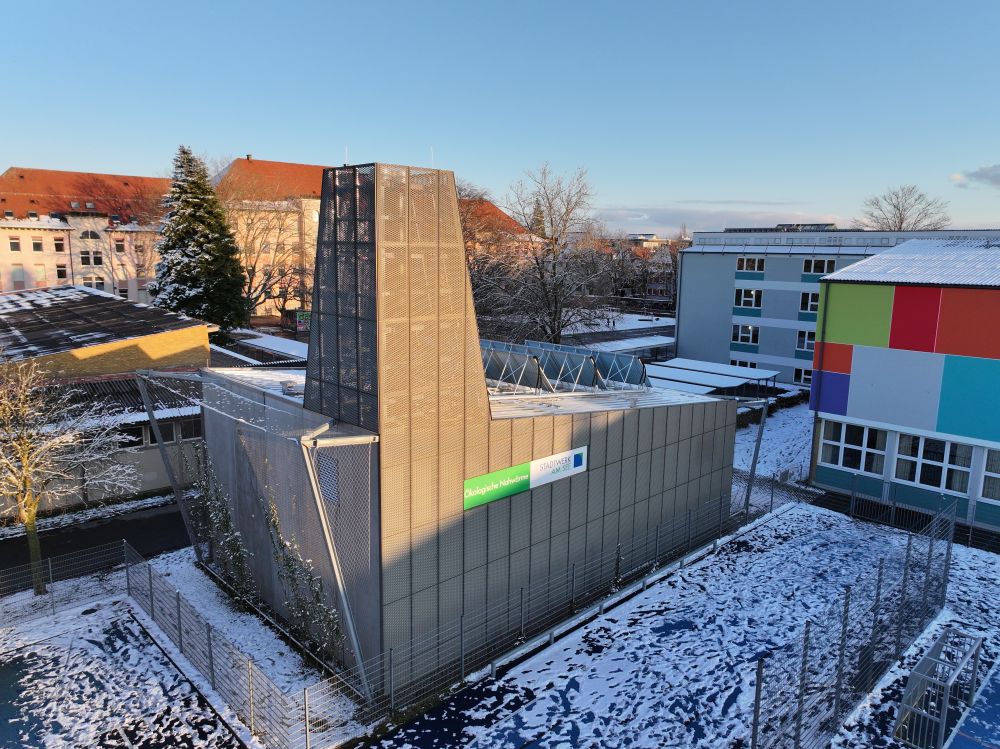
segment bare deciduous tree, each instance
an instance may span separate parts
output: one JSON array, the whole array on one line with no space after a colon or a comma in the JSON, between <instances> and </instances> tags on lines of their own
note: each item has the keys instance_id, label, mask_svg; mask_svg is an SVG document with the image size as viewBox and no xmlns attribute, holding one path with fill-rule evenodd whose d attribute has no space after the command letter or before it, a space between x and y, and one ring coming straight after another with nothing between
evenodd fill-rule
<instances>
[{"instance_id":1,"label":"bare deciduous tree","mask_svg":"<svg viewBox=\"0 0 1000 749\"><path fill-rule=\"evenodd\" d=\"M36 523L39 509L55 504L60 498L83 492L89 496L98 495L102 498L124 495L137 490L138 476L135 465L119 459L128 438L119 429L121 411L101 402L85 398L80 390L68 385L60 385L34 360L4 362L0 351L0 514L11 516L25 527L36 593L45 593L45 585L40 566L41 552Z\"/></svg>"},{"instance_id":2,"label":"bare deciduous tree","mask_svg":"<svg viewBox=\"0 0 1000 749\"><path fill-rule=\"evenodd\" d=\"M508 253L502 261L506 266L503 293L490 295L476 302L489 316L507 320L510 328L523 328L525 334L558 343L566 331L574 326L587 327L607 318L602 296L597 291L606 279L608 251L589 214L592 189L582 169L567 177L555 174L546 163L512 187L506 202L512 217L522 226L538 226L538 232L519 251Z\"/></svg>"},{"instance_id":3,"label":"bare deciduous tree","mask_svg":"<svg viewBox=\"0 0 1000 749\"><path fill-rule=\"evenodd\" d=\"M868 197L864 202L861 217L853 221L853 228L882 231L902 231L935 230L946 228L950 223L950 218L947 213L947 202L937 198L931 198L915 185L911 184L889 189L880 195Z\"/></svg>"}]
</instances>

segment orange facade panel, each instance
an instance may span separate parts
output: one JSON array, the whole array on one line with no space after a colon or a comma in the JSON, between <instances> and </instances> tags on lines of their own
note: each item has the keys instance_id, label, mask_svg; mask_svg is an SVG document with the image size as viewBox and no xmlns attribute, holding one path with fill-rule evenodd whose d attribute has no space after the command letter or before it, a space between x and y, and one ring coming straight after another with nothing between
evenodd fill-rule
<instances>
[{"instance_id":1,"label":"orange facade panel","mask_svg":"<svg viewBox=\"0 0 1000 749\"><path fill-rule=\"evenodd\" d=\"M935 351L939 353L994 359L1000 359L1000 327L995 322L1000 319L1000 289L944 288L942 292L941 306Z\"/></svg>"},{"instance_id":2,"label":"orange facade panel","mask_svg":"<svg viewBox=\"0 0 1000 749\"><path fill-rule=\"evenodd\" d=\"M853 345L817 341L814 352L813 369L837 373L850 374L852 365Z\"/></svg>"}]
</instances>

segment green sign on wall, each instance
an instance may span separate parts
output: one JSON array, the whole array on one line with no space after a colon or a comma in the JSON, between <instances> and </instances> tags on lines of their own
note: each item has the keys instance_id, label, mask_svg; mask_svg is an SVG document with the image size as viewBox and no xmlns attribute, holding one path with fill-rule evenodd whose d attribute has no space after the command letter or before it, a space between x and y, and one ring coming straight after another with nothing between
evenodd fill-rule
<instances>
[{"instance_id":1,"label":"green sign on wall","mask_svg":"<svg viewBox=\"0 0 1000 749\"><path fill-rule=\"evenodd\" d=\"M587 468L587 446L583 447L517 465L468 479L464 483L464 509L468 510L478 506L544 485L565 477L584 472Z\"/></svg>"}]
</instances>

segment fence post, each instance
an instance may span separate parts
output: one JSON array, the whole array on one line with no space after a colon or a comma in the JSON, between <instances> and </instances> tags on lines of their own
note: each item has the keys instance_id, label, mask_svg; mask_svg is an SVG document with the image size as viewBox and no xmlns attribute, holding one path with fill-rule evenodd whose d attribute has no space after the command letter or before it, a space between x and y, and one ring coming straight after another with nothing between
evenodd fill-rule
<instances>
[{"instance_id":1,"label":"fence post","mask_svg":"<svg viewBox=\"0 0 1000 749\"><path fill-rule=\"evenodd\" d=\"M946 550L940 595L941 606L943 607L946 602L947 591L950 578L950 569L952 557L952 550L954 539L954 518L952 518L947 530L948 536L946 540L947 545Z\"/></svg>"},{"instance_id":2,"label":"fence post","mask_svg":"<svg viewBox=\"0 0 1000 749\"><path fill-rule=\"evenodd\" d=\"M464 614L460 616L460 660L461 680L463 684L465 681L465 652L464 629Z\"/></svg>"},{"instance_id":3,"label":"fence post","mask_svg":"<svg viewBox=\"0 0 1000 749\"><path fill-rule=\"evenodd\" d=\"M128 556L128 548L127 543L123 538L122 542L123 546L123 559L125 567L126 577L126 588L127 594L130 598L132 596L130 574L131 565Z\"/></svg>"},{"instance_id":4,"label":"fence post","mask_svg":"<svg viewBox=\"0 0 1000 749\"><path fill-rule=\"evenodd\" d=\"M724 531L724 498L720 496L719 503L720 507L719 512L719 525L718 538L721 539L723 535Z\"/></svg>"},{"instance_id":5,"label":"fence post","mask_svg":"<svg viewBox=\"0 0 1000 749\"><path fill-rule=\"evenodd\" d=\"M52 614L54 617L56 612L55 603L54 580L51 557L47 558L48 566L49 588L50 603Z\"/></svg>"},{"instance_id":6,"label":"fence post","mask_svg":"<svg viewBox=\"0 0 1000 749\"><path fill-rule=\"evenodd\" d=\"M884 565L885 559L883 556L879 561L876 590L873 609L872 642L874 647L876 638L879 631L879 620L882 588L884 576Z\"/></svg>"},{"instance_id":7,"label":"fence post","mask_svg":"<svg viewBox=\"0 0 1000 749\"><path fill-rule=\"evenodd\" d=\"M571 610L575 612L575 599L576 577L576 563L574 562L571 568L571 597L570 595Z\"/></svg>"},{"instance_id":8,"label":"fence post","mask_svg":"<svg viewBox=\"0 0 1000 749\"><path fill-rule=\"evenodd\" d=\"M303 710L304 722L305 744L305 749L311 749L310 728L309 707L308 688L303 688Z\"/></svg>"},{"instance_id":9,"label":"fence post","mask_svg":"<svg viewBox=\"0 0 1000 749\"><path fill-rule=\"evenodd\" d=\"M800 749L804 708L805 694L808 671L809 644L811 621L806 619L803 640L803 645L799 687L795 719L794 740L794 745L795 749Z\"/></svg>"},{"instance_id":10,"label":"fence post","mask_svg":"<svg viewBox=\"0 0 1000 749\"><path fill-rule=\"evenodd\" d=\"M769 512L773 512L774 506L774 489L776 481L776 474L772 474L771 478L770 487L770 499ZM749 517L747 520L749 521Z\"/></svg>"},{"instance_id":11,"label":"fence post","mask_svg":"<svg viewBox=\"0 0 1000 749\"><path fill-rule=\"evenodd\" d=\"M615 568L614 575L614 581L616 586L620 583L621 577L621 567L622 555L620 542L616 548Z\"/></svg>"},{"instance_id":12,"label":"fence post","mask_svg":"<svg viewBox=\"0 0 1000 749\"><path fill-rule=\"evenodd\" d=\"M926 562L925 574L922 588L921 609L921 617L926 617L927 609L931 571L931 567L933 559L933 555L934 539L933 535L928 535L928 550Z\"/></svg>"},{"instance_id":13,"label":"fence post","mask_svg":"<svg viewBox=\"0 0 1000 749\"><path fill-rule=\"evenodd\" d=\"M524 588L522 585L520 588L520 636L523 641L525 634L525 623L524 600Z\"/></svg>"},{"instance_id":14,"label":"fence post","mask_svg":"<svg viewBox=\"0 0 1000 749\"><path fill-rule=\"evenodd\" d=\"M758 749L760 718L765 659L761 657L757 662L755 690L751 740L751 749Z\"/></svg>"},{"instance_id":15,"label":"fence post","mask_svg":"<svg viewBox=\"0 0 1000 749\"><path fill-rule=\"evenodd\" d=\"M689 552L690 550L692 538L692 513L691 509L687 509L687 541L685 553Z\"/></svg>"},{"instance_id":16,"label":"fence post","mask_svg":"<svg viewBox=\"0 0 1000 749\"><path fill-rule=\"evenodd\" d=\"M216 683L213 648L212 643L212 625L206 622L207 636L207 647L209 664L210 678L210 682L214 690L216 687Z\"/></svg>"},{"instance_id":17,"label":"fence post","mask_svg":"<svg viewBox=\"0 0 1000 749\"><path fill-rule=\"evenodd\" d=\"M178 638L178 649L183 655L183 636L181 622L181 595L179 590L175 590L176 611L176 615Z\"/></svg>"},{"instance_id":18,"label":"fence post","mask_svg":"<svg viewBox=\"0 0 1000 749\"><path fill-rule=\"evenodd\" d=\"M660 535L662 526L659 522L656 528L655 553L655 563L658 564L660 557Z\"/></svg>"},{"instance_id":19,"label":"fence post","mask_svg":"<svg viewBox=\"0 0 1000 749\"><path fill-rule=\"evenodd\" d=\"M150 603L149 610L150 617L155 623L155 621L153 587L153 579L151 563L147 561L147 567Z\"/></svg>"},{"instance_id":20,"label":"fence post","mask_svg":"<svg viewBox=\"0 0 1000 749\"><path fill-rule=\"evenodd\" d=\"M897 622L895 634L895 644L894 653L896 658L900 657L902 649L902 627L905 614L906 601L909 578L909 568L912 549L913 537L911 533L908 537L907 546L904 561L904 566L902 582L900 592L900 598L899 607L897 613Z\"/></svg>"},{"instance_id":21,"label":"fence post","mask_svg":"<svg viewBox=\"0 0 1000 749\"><path fill-rule=\"evenodd\" d=\"M844 599L837 666L835 693L835 702L834 719L839 720L841 712L843 681L847 642L851 594L851 585L845 586Z\"/></svg>"},{"instance_id":22,"label":"fence post","mask_svg":"<svg viewBox=\"0 0 1000 749\"><path fill-rule=\"evenodd\" d=\"M394 661L393 654L394 653L393 648L389 648L389 659L388 677L389 681L390 710L391 714L395 712L394 685L394 674L393 665Z\"/></svg>"},{"instance_id":23,"label":"fence post","mask_svg":"<svg viewBox=\"0 0 1000 749\"><path fill-rule=\"evenodd\" d=\"M858 478L858 474L856 473L852 475L852 480L849 510L849 516L854 519L856 506L856 486Z\"/></svg>"},{"instance_id":24,"label":"fence post","mask_svg":"<svg viewBox=\"0 0 1000 749\"><path fill-rule=\"evenodd\" d=\"M249 708L249 727L252 734L255 733L254 699L253 674L253 663L252 659L248 659L247 663L248 673Z\"/></svg>"}]
</instances>

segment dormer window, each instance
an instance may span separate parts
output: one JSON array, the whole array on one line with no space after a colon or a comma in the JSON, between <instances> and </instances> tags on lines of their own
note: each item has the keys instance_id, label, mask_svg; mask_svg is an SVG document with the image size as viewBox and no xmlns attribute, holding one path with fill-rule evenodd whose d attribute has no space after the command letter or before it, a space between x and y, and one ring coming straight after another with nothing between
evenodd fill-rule
<instances>
[{"instance_id":1,"label":"dormer window","mask_svg":"<svg viewBox=\"0 0 1000 749\"><path fill-rule=\"evenodd\" d=\"M38 217L38 213L34 211L29 211L27 214L28 218L33 219L37 219Z\"/></svg>"},{"instance_id":2,"label":"dormer window","mask_svg":"<svg viewBox=\"0 0 1000 749\"><path fill-rule=\"evenodd\" d=\"M9 210L5 210L4 213L4 217L9 219L14 217L13 211Z\"/></svg>"},{"instance_id":3,"label":"dormer window","mask_svg":"<svg viewBox=\"0 0 1000 749\"><path fill-rule=\"evenodd\" d=\"M80 205L81 204L77 201L71 201L70 203L71 209L79 209Z\"/></svg>"},{"instance_id":4,"label":"dormer window","mask_svg":"<svg viewBox=\"0 0 1000 749\"><path fill-rule=\"evenodd\" d=\"M95 203L93 202L86 202L85 205L86 209L91 210L95 209Z\"/></svg>"}]
</instances>

